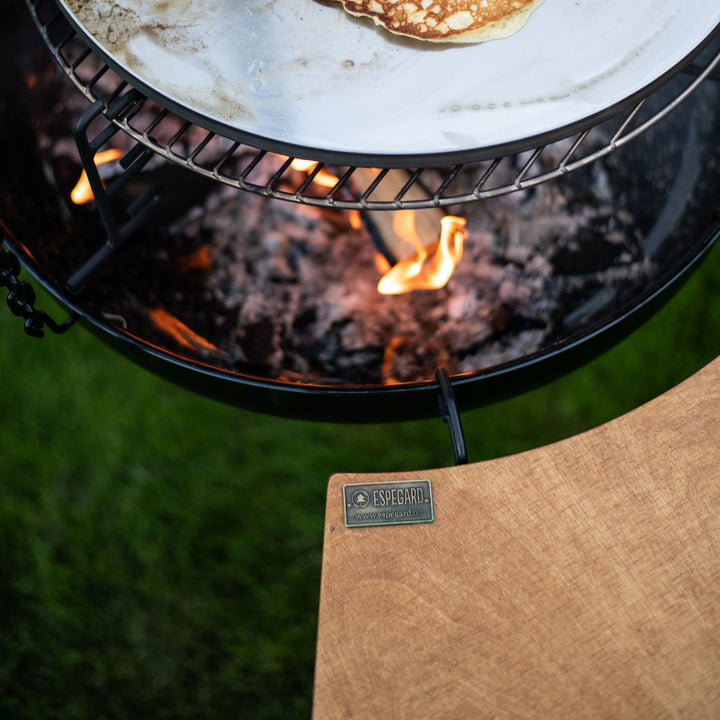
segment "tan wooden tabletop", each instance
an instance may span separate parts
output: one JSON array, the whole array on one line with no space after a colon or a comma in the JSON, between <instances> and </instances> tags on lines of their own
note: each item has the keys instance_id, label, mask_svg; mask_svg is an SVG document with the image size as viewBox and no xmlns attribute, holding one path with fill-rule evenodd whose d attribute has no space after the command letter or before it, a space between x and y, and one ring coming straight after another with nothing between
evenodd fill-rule
<instances>
[{"instance_id":1,"label":"tan wooden tabletop","mask_svg":"<svg viewBox=\"0 0 720 720\"><path fill-rule=\"evenodd\" d=\"M328 487L313 715L315 720L350 718L720 718L720 360L715 361L684 383L639 409L584 434L521 454L465 466L406 473L332 476ZM431 479L435 520L431 523L373 527L345 527L342 487L346 484L420 479Z\"/></svg>"}]
</instances>

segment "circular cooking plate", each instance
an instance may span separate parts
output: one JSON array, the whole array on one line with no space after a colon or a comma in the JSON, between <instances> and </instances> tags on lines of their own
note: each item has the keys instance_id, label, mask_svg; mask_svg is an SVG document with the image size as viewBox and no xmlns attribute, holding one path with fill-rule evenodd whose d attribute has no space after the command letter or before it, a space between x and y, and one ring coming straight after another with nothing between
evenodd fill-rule
<instances>
[{"instance_id":1,"label":"circular cooking plate","mask_svg":"<svg viewBox=\"0 0 720 720\"><path fill-rule=\"evenodd\" d=\"M594 124L655 89L690 60L720 28L720 3L699 0L545 0L522 30L510 38L472 45L428 44L397 37L374 27L370 21L349 16L336 1L311 0L57 0L73 24L122 77L180 115L234 139L265 149L315 159L362 164L391 159L393 165L477 159L503 152L526 149Z\"/></svg>"}]
</instances>

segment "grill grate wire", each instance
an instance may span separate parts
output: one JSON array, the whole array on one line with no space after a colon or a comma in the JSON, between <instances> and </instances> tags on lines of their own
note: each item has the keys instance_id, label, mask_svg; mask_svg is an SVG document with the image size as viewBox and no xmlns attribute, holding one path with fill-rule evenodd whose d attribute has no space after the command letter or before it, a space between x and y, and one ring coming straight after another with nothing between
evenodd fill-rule
<instances>
[{"instance_id":1,"label":"grill grate wire","mask_svg":"<svg viewBox=\"0 0 720 720\"><path fill-rule=\"evenodd\" d=\"M600 138L591 128L527 152L456 165L407 169L389 166L373 168L374 176L369 182L366 172L360 182L356 167L318 164L308 176L293 169L293 158L233 140L190 121L161 106L117 75L72 27L54 0L26 0L32 17L57 64L91 103L102 102L106 111L123 94L132 93L132 99L122 113L106 114L107 119L137 142L173 163L205 177L235 188L267 197L297 203L346 210L382 210L442 208L488 199L527 189L561 177L586 166L626 145L672 112L706 79L720 79L720 49L705 62L696 61L687 68L671 97L658 107L645 98L603 124ZM384 190L383 180L392 172L404 172L408 178L400 191L389 195ZM334 186L321 188L311 180L323 170L338 178ZM412 192L421 187L422 193Z\"/></svg>"}]
</instances>

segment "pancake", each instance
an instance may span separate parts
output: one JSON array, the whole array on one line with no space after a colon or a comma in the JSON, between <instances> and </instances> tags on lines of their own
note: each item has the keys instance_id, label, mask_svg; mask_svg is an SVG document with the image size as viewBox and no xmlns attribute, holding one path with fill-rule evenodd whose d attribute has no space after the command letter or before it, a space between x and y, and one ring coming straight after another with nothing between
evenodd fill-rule
<instances>
[{"instance_id":1,"label":"pancake","mask_svg":"<svg viewBox=\"0 0 720 720\"><path fill-rule=\"evenodd\" d=\"M377 24L396 34L431 42L475 43L509 36L523 27L531 14L544 0L338 0L351 15L370 18Z\"/></svg>"}]
</instances>

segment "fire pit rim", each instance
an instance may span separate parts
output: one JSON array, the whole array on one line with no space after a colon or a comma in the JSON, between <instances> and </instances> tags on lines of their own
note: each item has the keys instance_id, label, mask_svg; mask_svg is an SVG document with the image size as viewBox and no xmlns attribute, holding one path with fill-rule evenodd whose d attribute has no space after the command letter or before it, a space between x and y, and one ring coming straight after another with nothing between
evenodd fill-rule
<instances>
[{"instance_id":1,"label":"fire pit rim","mask_svg":"<svg viewBox=\"0 0 720 720\"><path fill-rule=\"evenodd\" d=\"M352 423L404 421L438 416L439 386L436 380L393 384L360 386L348 385L336 386L299 383L263 378L217 367L156 346L111 323L60 290L45 278L29 252L6 227L6 241L32 277L69 312L76 313L85 327L129 359L164 378L206 397L251 411L303 420ZM592 325L552 345L517 359L471 373L451 376L459 409L466 410L487 405L524 393L570 372L609 349L648 319L668 301L707 256L720 237L719 222L692 248L686 258L642 296L618 309L612 318Z\"/></svg>"}]
</instances>

